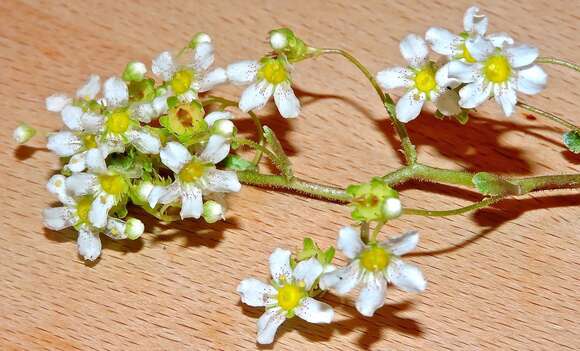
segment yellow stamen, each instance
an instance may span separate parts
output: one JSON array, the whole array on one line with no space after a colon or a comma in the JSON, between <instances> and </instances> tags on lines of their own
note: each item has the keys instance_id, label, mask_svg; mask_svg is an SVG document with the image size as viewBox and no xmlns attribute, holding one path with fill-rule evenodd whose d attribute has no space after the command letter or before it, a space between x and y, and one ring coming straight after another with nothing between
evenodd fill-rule
<instances>
[{"instance_id":1,"label":"yellow stamen","mask_svg":"<svg viewBox=\"0 0 580 351\"><path fill-rule=\"evenodd\" d=\"M484 65L484 72L485 78L489 81L496 83L501 83L505 82L509 79L511 72L511 68L508 61L506 57L501 55L496 55L488 58Z\"/></svg>"},{"instance_id":2,"label":"yellow stamen","mask_svg":"<svg viewBox=\"0 0 580 351\"><path fill-rule=\"evenodd\" d=\"M203 175L207 166L202 162L198 160L194 159L184 166L180 172L179 175L180 180L185 183L190 183L198 181Z\"/></svg>"},{"instance_id":3,"label":"yellow stamen","mask_svg":"<svg viewBox=\"0 0 580 351\"><path fill-rule=\"evenodd\" d=\"M98 147L97 146L97 144L95 135L90 134L86 134L81 137L83 144L86 149L90 149Z\"/></svg>"},{"instance_id":4,"label":"yellow stamen","mask_svg":"<svg viewBox=\"0 0 580 351\"><path fill-rule=\"evenodd\" d=\"M110 115L106 122L106 126L109 131L115 134L121 134L127 131L129 127L130 121L129 113L125 110L117 110Z\"/></svg>"},{"instance_id":5,"label":"yellow stamen","mask_svg":"<svg viewBox=\"0 0 580 351\"><path fill-rule=\"evenodd\" d=\"M464 42L461 46L462 50L462 56L466 61L470 63L474 63L477 61L471 54L467 48L465 43Z\"/></svg>"},{"instance_id":6,"label":"yellow stamen","mask_svg":"<svg viewBox=\"0 0 580 351\"><path fill-rule=\"evenodd\" d=\"M431 92L436 86L435 73L430 65L427 65L420 70L415 76L415 85L418 90L422 92L427 93Z\"/></svg>"},{"instance_id":7,"label":"yellow stamen","mask_svg":"<svg viewBox=\"0 0 580 351\"><path fill-rule=\"evenodd\" d=\"M277 298L278 302L278 306L287 311L290 311L299 305L300 301L306 296L306 294L303 283L299 284L290 284L282 286L278 291Z\"/></svg>"},{"instance_id":8,"label":"yellow stamen","mask_svg":"<svg viewBox=\"0 0 580 351\"><path fill-rule=\"evenodd\" d=\"M116 196L122 195L128 191L128 184L122 176L116 175L103 175L99 177L100 184L103 190L107 193Z\"/></svg>"},{"instance_id":9,"label":"yellow stamen","mask_svg":"<svg viewBox=\"0 0 580 351\"><path fill-rule=\"evenodd\" d=\"M80 220L80 223L89 223L88 216L93 201L92 197L88 196L85 197L83 197L77 202L76 209L76 213Z\"/></svg>"},{"instance_id":10,"label":"yellow stamen","mask_svg":"<svg viewBox=\"0 0 580 351\"><path fill-rule=\"evenodd\" d=\"M378 246L372 246L361 253L360 258L360 262L363 268L367 269L366 270L375 272L384 270L389 263L390 259L390 253L382 247Z\"/></svg>"},{"instance_id":11,"label":"yellow stamen","mask_svg":"<svg viewBox=\"0 0 580 351\"><path fill-rule=\"evenodd\" d=\"M186 92L190 87L194 78L194 73L190 70L183 70L175 73L173 78L170 83L172 89L174 93L178 95Z\"/></svg>"},{"instance_id":12,"label":"yellow stamen","mask_svg":"<svg viewBox=\"0 0 580 351\"><path fill-rule=\"evenodd\" d=\"M260 78L264 79L270 83L276 85L288 80L288 73L286 69L285 64L281 61L277 59L267 59L263 60L260 68L258 74Z\"/></svg>"}]
</instances>

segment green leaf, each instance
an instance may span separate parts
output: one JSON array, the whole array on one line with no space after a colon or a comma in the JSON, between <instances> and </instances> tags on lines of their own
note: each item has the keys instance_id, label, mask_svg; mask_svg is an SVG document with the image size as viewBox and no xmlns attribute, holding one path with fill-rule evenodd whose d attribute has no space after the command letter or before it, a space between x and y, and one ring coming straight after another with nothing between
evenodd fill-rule
<instances>
[{"instance_id":1,"label":"green leaf","mask_svg":"<svg viewBox=\"0 0 580 351\"><path fill-rule=\"evenodd\" d=\"M256 165L238 155L231 154L226 157L222 162L222 164L226 169L239 171L256 170Z\"/></svg>"},{"instance_id":2,"label":"green leaf","mask_svg":"<svg viewBox=\"0 0 580 351\"><path fill-rule=\"evenodd\" d=\"M273 131L268 127L264 125L263 129L266 140L270 146L273 153L277 156L277 160L271 160L276 163L279 169L287 179L293 178L293 172L291 163L289 159L285 153L278 139Z\"/></svg>"},{"instance_id":3,"label":"green leaf","mask_svg":"<svg viewBox=\"0 0 580 351\"><path fill-rule=\"evenodd\" d=\"M304 238L303 245L303 249L297 255L297 259L300 261L308 259L317 255L319 251L318 247L316 245L312 239L307 237L308 238Z\"/></svg>"},{"instance_id":4,"label":"green leaf","mask_svg":"<svg viewBox=\"0 0 580 351\"><path fill-rule=\"evenodd\" d=\"M480 172L473 176L472 181L478 191L485 195L499 196L497 195L518 195L522 193L521 188L517 185L510 182L496 175L490 173L484 172Z\"/></svg>"},{"instance_id":5,"label":"green leaf","mask_svg":"<svg viewBox=\"0 0 580 351\"><path fill-rule=\"evenodd\" d=\"M573 130L568 132L563 135L563 139L564 143L570 151L576 154L580 153L580 131L578 130Z\"/></svg>"}]
</instances>

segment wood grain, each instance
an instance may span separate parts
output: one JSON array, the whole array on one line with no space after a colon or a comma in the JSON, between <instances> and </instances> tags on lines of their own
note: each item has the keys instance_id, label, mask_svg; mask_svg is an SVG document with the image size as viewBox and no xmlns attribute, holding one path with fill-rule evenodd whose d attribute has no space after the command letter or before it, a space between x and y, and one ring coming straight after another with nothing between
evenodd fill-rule
<instances>
[{"instance_id":1,"label":"wood grain","mask_svg":"<svg viewBox=\"0 0 580 351\"><path fill-rule=\"evenodd\" d=\"M211 32L217 47L217 64L224 65L237 59L257 58L267 50L265 40L268 29L288 25L314 45L350 48L372 71L403 62L398 52L398 40L409 32L422 33L432 24L460 31L463 11L470 5L470 1L290 1L93 1L0 1L0 166L1 183L0 276L0 350L255 350L255 322L262 311L241 306L234 288L243 277L254 276L267 280L267 256L276 247L296 248L307 234L325 245L334 243L339 227L349 223L347 209L338 205L249 187L230 197L232 210L226 223L209 226L190 220L166 228L143 216L149 231L138 242L105 242L101 260L88 266L78 259L73 231L53 232L42 228L40 211L54 202L45 189L45 181L58 167L58 158L47 152L40 138L29 146L18 148L10 141L12 130L20 120L48 130L60 128L60 118L43 110L43 98L57 91L73 91L91 72L106 76L119 73L129 59L148 61L162 50L179 48L197 31ZM578 253L580 197L577 191L562 191L505 201L492 209L465 216L440 219L408 217L393 222L389 234L416 227L422 234L420 249L409 259L422 266L430 284L424 295L412 295L389 289L388 303L372 319L357 315L351 299L324 298L337 309L337 322L329 326L310 325L295 318L280 330L274 350L388 350L580 350ZM304 108L301 118L286 122L271 110L261 111L264 121L280 135L300 177L342 186L393 170L401 162L396 139L375 96L358 72L338 57L324 58L298 65L295 80ZM518 175L578 172L580 159L562 148L559 127L518 114L508 120L492 107L480 110L467 126L436 120L426 113L408 127L425 163ZM565 0L537 1L479 1L490 18L491 31L505 31L540 48L542 54L580 61L578 34L580 2ZM579 124L578 76L557 67L548 67L550 86L541 96L523 98L528 102L565 115ZM441 209L456 207L476 198L472 193L442 186L405 185L402 197L407 206ZM252 124L240 115L239 128L249 131ZM234 98L241 90L224 87L223 94Z\"/></svg>"}]
</instances>

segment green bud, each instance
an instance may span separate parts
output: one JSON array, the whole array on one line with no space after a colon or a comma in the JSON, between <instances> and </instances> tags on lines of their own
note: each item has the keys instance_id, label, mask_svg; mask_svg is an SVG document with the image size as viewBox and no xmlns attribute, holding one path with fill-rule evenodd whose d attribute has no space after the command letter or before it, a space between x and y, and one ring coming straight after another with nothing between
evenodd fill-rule
<instances>
[{"instance_id":1,"label":"green bud","mask_svg":"<svg viewBox=\"0 0 580 351\"><path fill-rule=\"evenodd\" d=\"M203 208L203 213L202 215L206 222L211 224L216 222L219 220L225 219L225 208L221 204L213 200L209 200L204 203Z\"/></svg>"},{"instance_id":2,"label":"green bud","mask_svg":"<svg viewBox=\"0 0 580 351\"><path fill-rule=\"evenodd\" d=\"M222 119L215 122L214 123L211 128L211 133L214 134L220 135L226 138L230 138L234 136L236 132L236 128L232 121L230 120Z\"/></svg>"},{"instance_id":3,"label":"green bud","mask_svg":"<svg viewBox=\"0 0 580 351\"><path fill-rule=\"evenodd\" d=\"M563 139L564 143L570 151L576 154L580 153L580 130L573 130L568 132L563 135Z\"/></svg>"},{"instance_id":4,"label":"green bud","mask_svg":"<svg viewBox=\"0 0 580 351\"><path fill-rule=\"evenodd\" d=\"M358 184L347 187L346 191L352 198L351 205L353 209L351 214L352 218L358 221L380 221L396 218L399 214L397 209L396 202L392 200L388 203L385 202L389 199L398 199L398 192L393 189L389 186L380 178L374 178L368 183Z\"/></svg>"},{"instance_id":5,"label":"green bud","mask_svg":"<svg viewBox=\"0 0 580 351\"><path fill-rule=\"evenodd\" d=\"M147 71L146 65L141 62L133 61L128 63L122 75L122 79L126 81L141 81L144 77Z\"/></svg>"},{"instance_id":6,"label":"green bud","mask_svg":"<svg viewBox=\"0 0 580 351\"><path fill-rule=\"evenodd\" d=\"M126 222L125 233L128 239L133 240L137 239L138 238L143 234L144 230L144 225L139 219L133 218L129 218Z\"/></svg>"},{"instance_id":7,"label":"green bud","mask_svg":"<svg viewBox=\"0 0 580 351\"><path fill-rule=\"evenodd\" d=\"M211 38L207 33L201 32L197 32L194 36L190 41L188 45L189 48L194 49L195 49L195 47L201 43L211 43Z\"/></svg>"},{"instance_id":8,"label":"green bud","mask_svg":"<svg viewBox=\"0 0 580 351\"><path fill-rule=\"evenodd\" d=\"M14 130L13 134L13 138L16 143L20 144L24 144L34 137L36 133L36 130L25 123L22 123Z\"/></svg>"}]
</instances>

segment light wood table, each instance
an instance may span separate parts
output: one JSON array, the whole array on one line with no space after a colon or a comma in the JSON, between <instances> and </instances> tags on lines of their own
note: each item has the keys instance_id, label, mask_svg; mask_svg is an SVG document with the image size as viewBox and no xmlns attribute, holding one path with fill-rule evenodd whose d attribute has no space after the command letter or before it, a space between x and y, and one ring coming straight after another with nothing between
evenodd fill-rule
<instances>
[{"instance_id":1,"label":"light wood table","mask_svg":"<svg viewBox=\"0 0 580 351\"><path fill-rule=\"evenodd\" d=\"M255 322L262 311L241 306L235 289L240 280L251 275L267 280L267 257L275 247L298 248L304 236L311 236L324 245L334 244L339 227L350 223L348 209L340 205L249 187L230 197L231 210L226 222L211 226L190 220L167 227L143 216L148 230L138 242L105 242L101 260L88 266L77 257L74 231L53 232L42 228L40 210L55 203L44 187L47 180L60 164L39 138L26 147L15 148L10 133L20 120L51 131L62 125L58 116L44 111L44 97L59 91L72 93L92 72L104 77L121 72L128 60L149 61L164 49L178 50L196 31L210 32L216 44L218 66L240 59L257 58L267 51L266 34L272 27L289 26L313 45L348 48L373 71L404 62L398 51L398 42L407 32L423 33L431 24L461 30L462 16L471 1L286 1L20 1L0 1L0 173L1 177L0 282L0 350L236 350L255 349ZM273 350L553 350L580 349L578 252L580 197L576 190L537 194L503 202L491 209L468 215L438 219L407 216L388 225L388 235L416 227L422 234L420 248L409 259L422 267L430 285L422 296L389 289L387 305L373 318L363 318L354 311L352 298L324 297L337 310L337 322L329 326L308 324L295 318L280 330ZM260 111L265 123L279 133L300 177L341 186L364 181L400 166L397 140L374 93L357 70L339 57L324 57L297 65L294 79L304 105L300 119L285 121L270 110ZM487 170L516 176L578 172L580 158L563 150L560 127L516 113L512 118L503 118L493 106L477 112L468 125L436 120L428 112L408 126L423 162L478 171ZM580 4L576 1L479 1L490 20L490 31L503 31L540 48L542 54L580 61L578 31ZM557 67L546 67L551 79L544 94L522 100L562 114L579 124L579 75ZM407 206L437 209L457 207L477 199L470 191L413 183L402 188L402 198ZM242 90L228 87L220 90L225 96L236 97ZM240 114L240 130L251 131L251 123Z\"/></svg>"}]
</instances>

